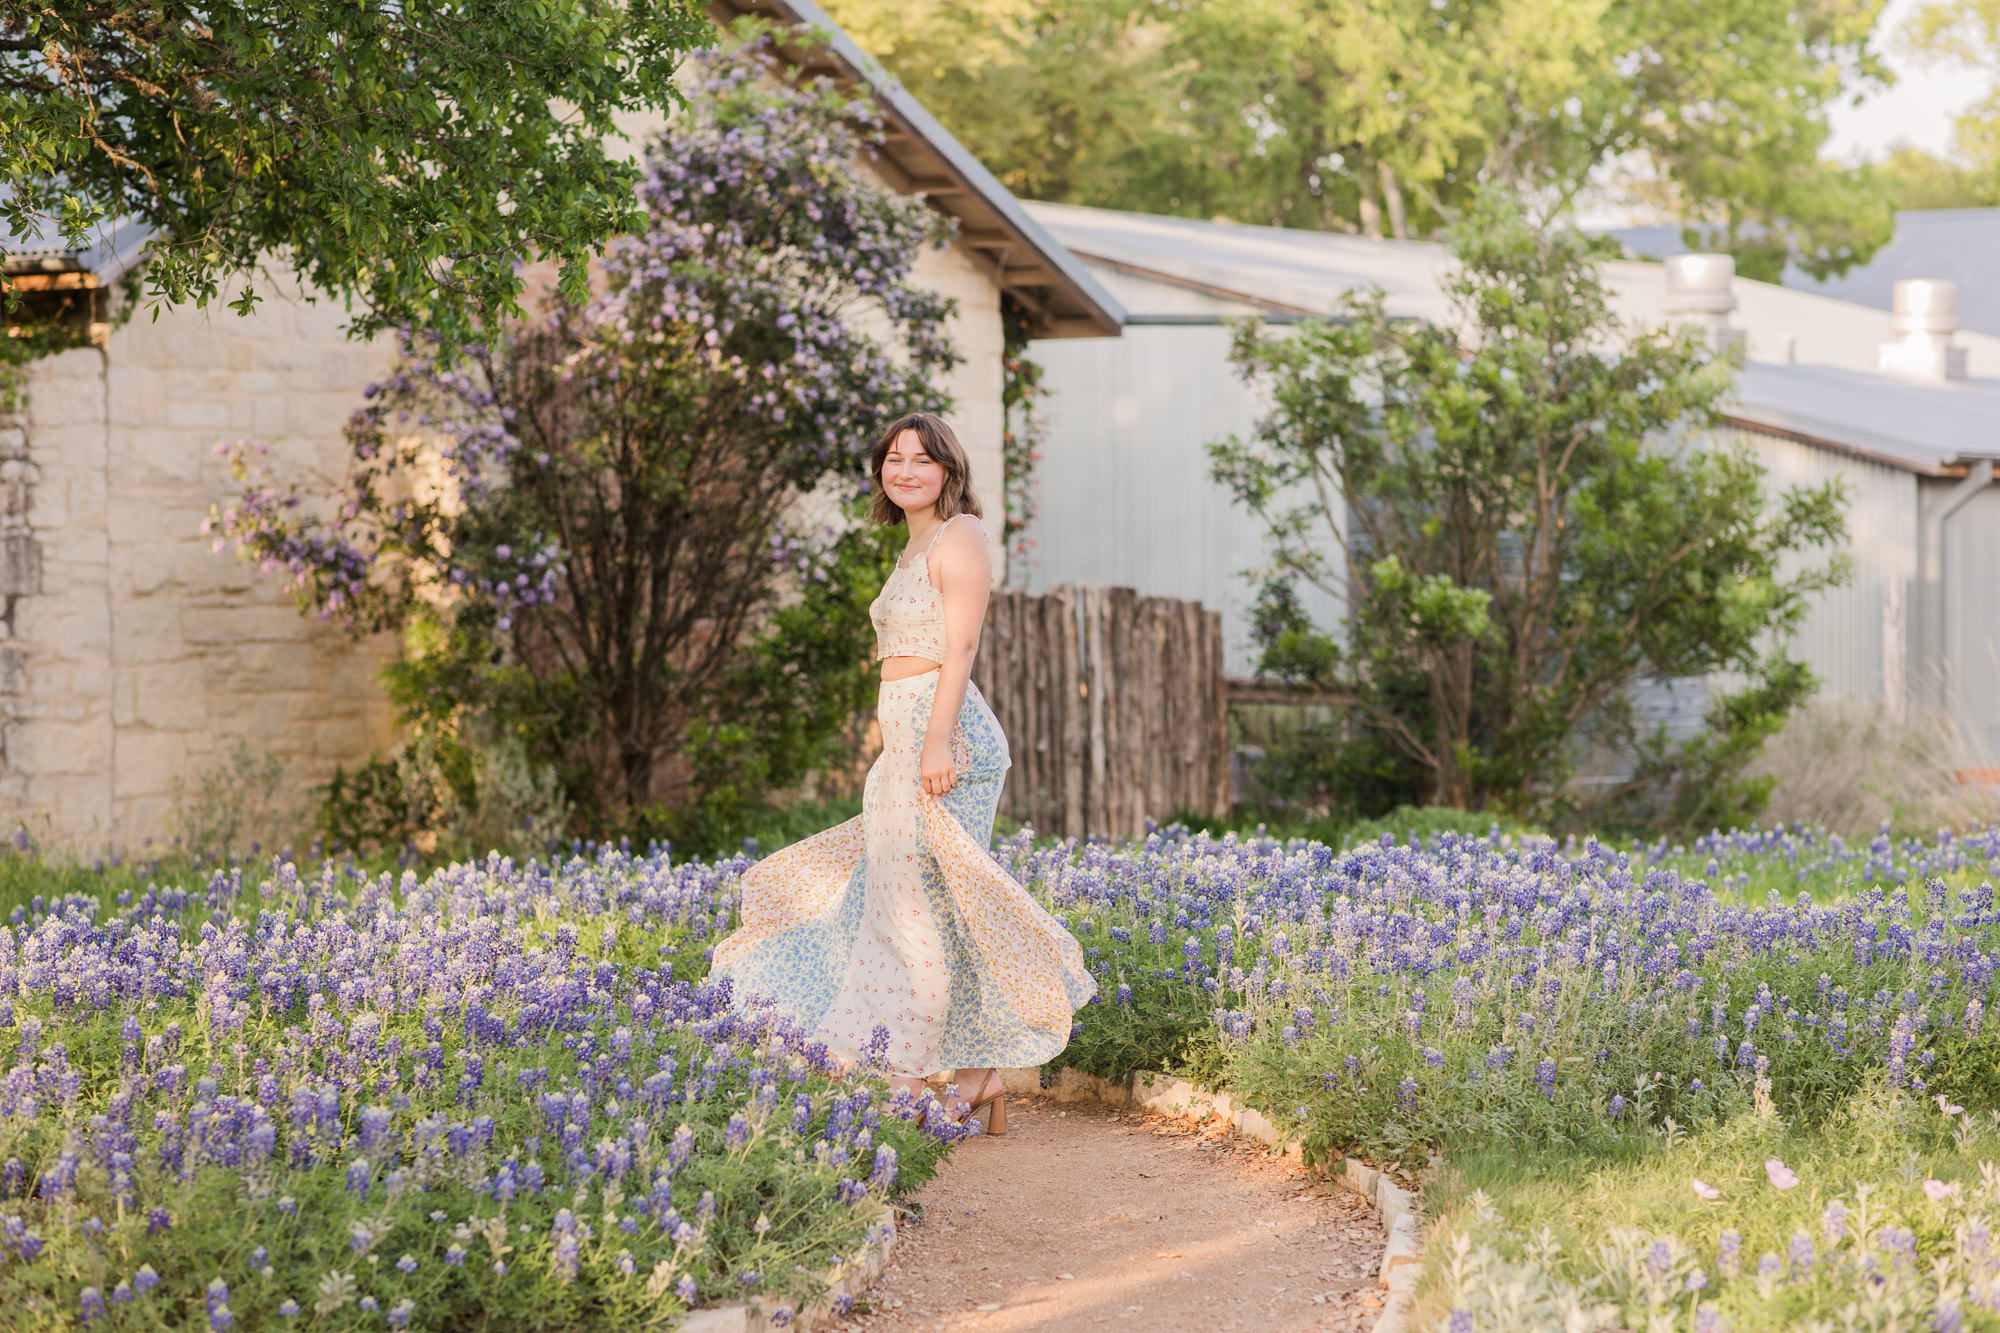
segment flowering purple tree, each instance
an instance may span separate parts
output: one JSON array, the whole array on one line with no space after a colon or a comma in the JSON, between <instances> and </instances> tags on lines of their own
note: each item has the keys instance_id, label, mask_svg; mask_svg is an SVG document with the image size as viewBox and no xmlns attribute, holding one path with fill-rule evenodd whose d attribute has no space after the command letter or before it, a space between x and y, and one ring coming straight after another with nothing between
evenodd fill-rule
<instances>
[{"instance_id":1,"label":"flowering purple tree","mask_svg":"<svg viewBox=\"0 0 2000 1333\"><path fill-rule=\"evenodd\" d=\"M873 105L826 82L779 77L768 29L747 27L733 47L698 61L690 106L648 150L642 195L652 226L609 249L596 295L585 301L554 300L541 317L446 362L422 334L407 335L401 363L349 422L353 465L329 512L269 483L248 452L237 455L245 493L213 516L221 532L268 567L286 569L304 605L364 631L438 619L456 675L406 678L399 698L408 712L486 702L555 748L573 794L588 810L632 812L661 797L662 774L691 726L716 712L715 693L787 577L824 578L834 543L800 520L803 497L828 487L852 497L873 430L900 411L948 406L934 381L957 360L944 330L951 302L912 283L911 264L923 248L949 239L943 221L919 202L894 196L854 169L880 131Z\"/></svg>"}]
</instances>

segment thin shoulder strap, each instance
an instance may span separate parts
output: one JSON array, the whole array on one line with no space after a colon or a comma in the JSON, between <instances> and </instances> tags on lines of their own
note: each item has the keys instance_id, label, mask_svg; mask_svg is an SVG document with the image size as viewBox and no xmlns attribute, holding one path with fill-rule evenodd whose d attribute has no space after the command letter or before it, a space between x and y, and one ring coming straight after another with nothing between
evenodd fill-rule
<instances>
[{"instance_id":1,"label":"thin shoulder strap","mask_svg":"<svg viewBox=\"0 0 2000 1333\"><path fill-rule=\"evenodd\" d=\"M939 527L926 547L924 553L926 560L943 535L946 528L954 521L962 517L972 517L968 512L962 511L946 519Z\"/></svg>"}]
</instances>

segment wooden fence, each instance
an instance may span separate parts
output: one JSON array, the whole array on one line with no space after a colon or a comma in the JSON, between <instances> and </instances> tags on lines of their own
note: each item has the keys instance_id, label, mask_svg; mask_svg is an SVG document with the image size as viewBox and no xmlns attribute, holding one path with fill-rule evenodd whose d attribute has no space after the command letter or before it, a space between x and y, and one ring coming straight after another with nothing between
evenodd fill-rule
<instances>
[{"instance_id":1,"label":"wooden fence","mask_svg":"<svg viewBox=\"0 0 2000 1333\"><path fill-rule=\"evenodd\" d=\"M1140 595L1128 588L1064 585L1044 594L999 589L992 599L973 676L1008 736L1013 765L1003 792L1000 812L1047 835L1125 837L1143 834L1145 821L1184 812L1227 814L1231 779L1220 615L1195 603Z\"/></svg>"}]
</instances>

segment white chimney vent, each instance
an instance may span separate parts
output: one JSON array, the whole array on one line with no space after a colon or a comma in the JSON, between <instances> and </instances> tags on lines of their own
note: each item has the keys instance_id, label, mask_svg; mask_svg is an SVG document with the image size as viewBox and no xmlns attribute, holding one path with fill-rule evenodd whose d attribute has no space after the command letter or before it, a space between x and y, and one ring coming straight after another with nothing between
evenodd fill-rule
<instances>
[{"instance_id":1,"label":"white chimney vent","mask_svg":"<svg viewBox=\"0 0 2000 1333\"><path fill-rule=\"evenodd\" d=\"M1963 326L1956 309L1956 285L1944 280L1914 279L1894 283L1891 329L1896 338L1880 347L1879 367L1884 373L1935 382L1964 379L1967 375L1967 349L1956 345L1954 335Z\"/></svg>"},{"instance_id":2,"label":"white chimney vent","mask_svg":"<svg viewBox=\"0 0 2000 1333\"><path fill-rule=\"evenodd\" d=\"M1730 325L1729 314L1738 307L1733 290L1734 258L1726 254L1690 253L1670 256L1665 261L1666 278L1663 312L1671 323L1695 325L1705 330L1712 345L1719 350L1742 345L1744 334Z\"/></svg>"}]
</instances>

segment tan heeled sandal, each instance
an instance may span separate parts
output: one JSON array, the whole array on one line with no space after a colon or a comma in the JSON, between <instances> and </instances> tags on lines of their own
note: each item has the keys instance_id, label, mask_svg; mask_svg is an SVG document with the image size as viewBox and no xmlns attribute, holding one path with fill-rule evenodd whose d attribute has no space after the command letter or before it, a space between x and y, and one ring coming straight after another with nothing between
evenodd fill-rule
<instances>
[{"instance_id":1,"label":"tan heeled sandal","mask_svg":"<svg viewBox=\"0 0 2000 1333\"><path fill-rule=\"evenodd\" d=\"M971 1102L965 1118L969 1120L980 1119L983 1135L1002 1136L1006 1135L1005 1087L996 1070L987 1070L982 1080L980 1097Z\"/></svg>"}]
</instances>

